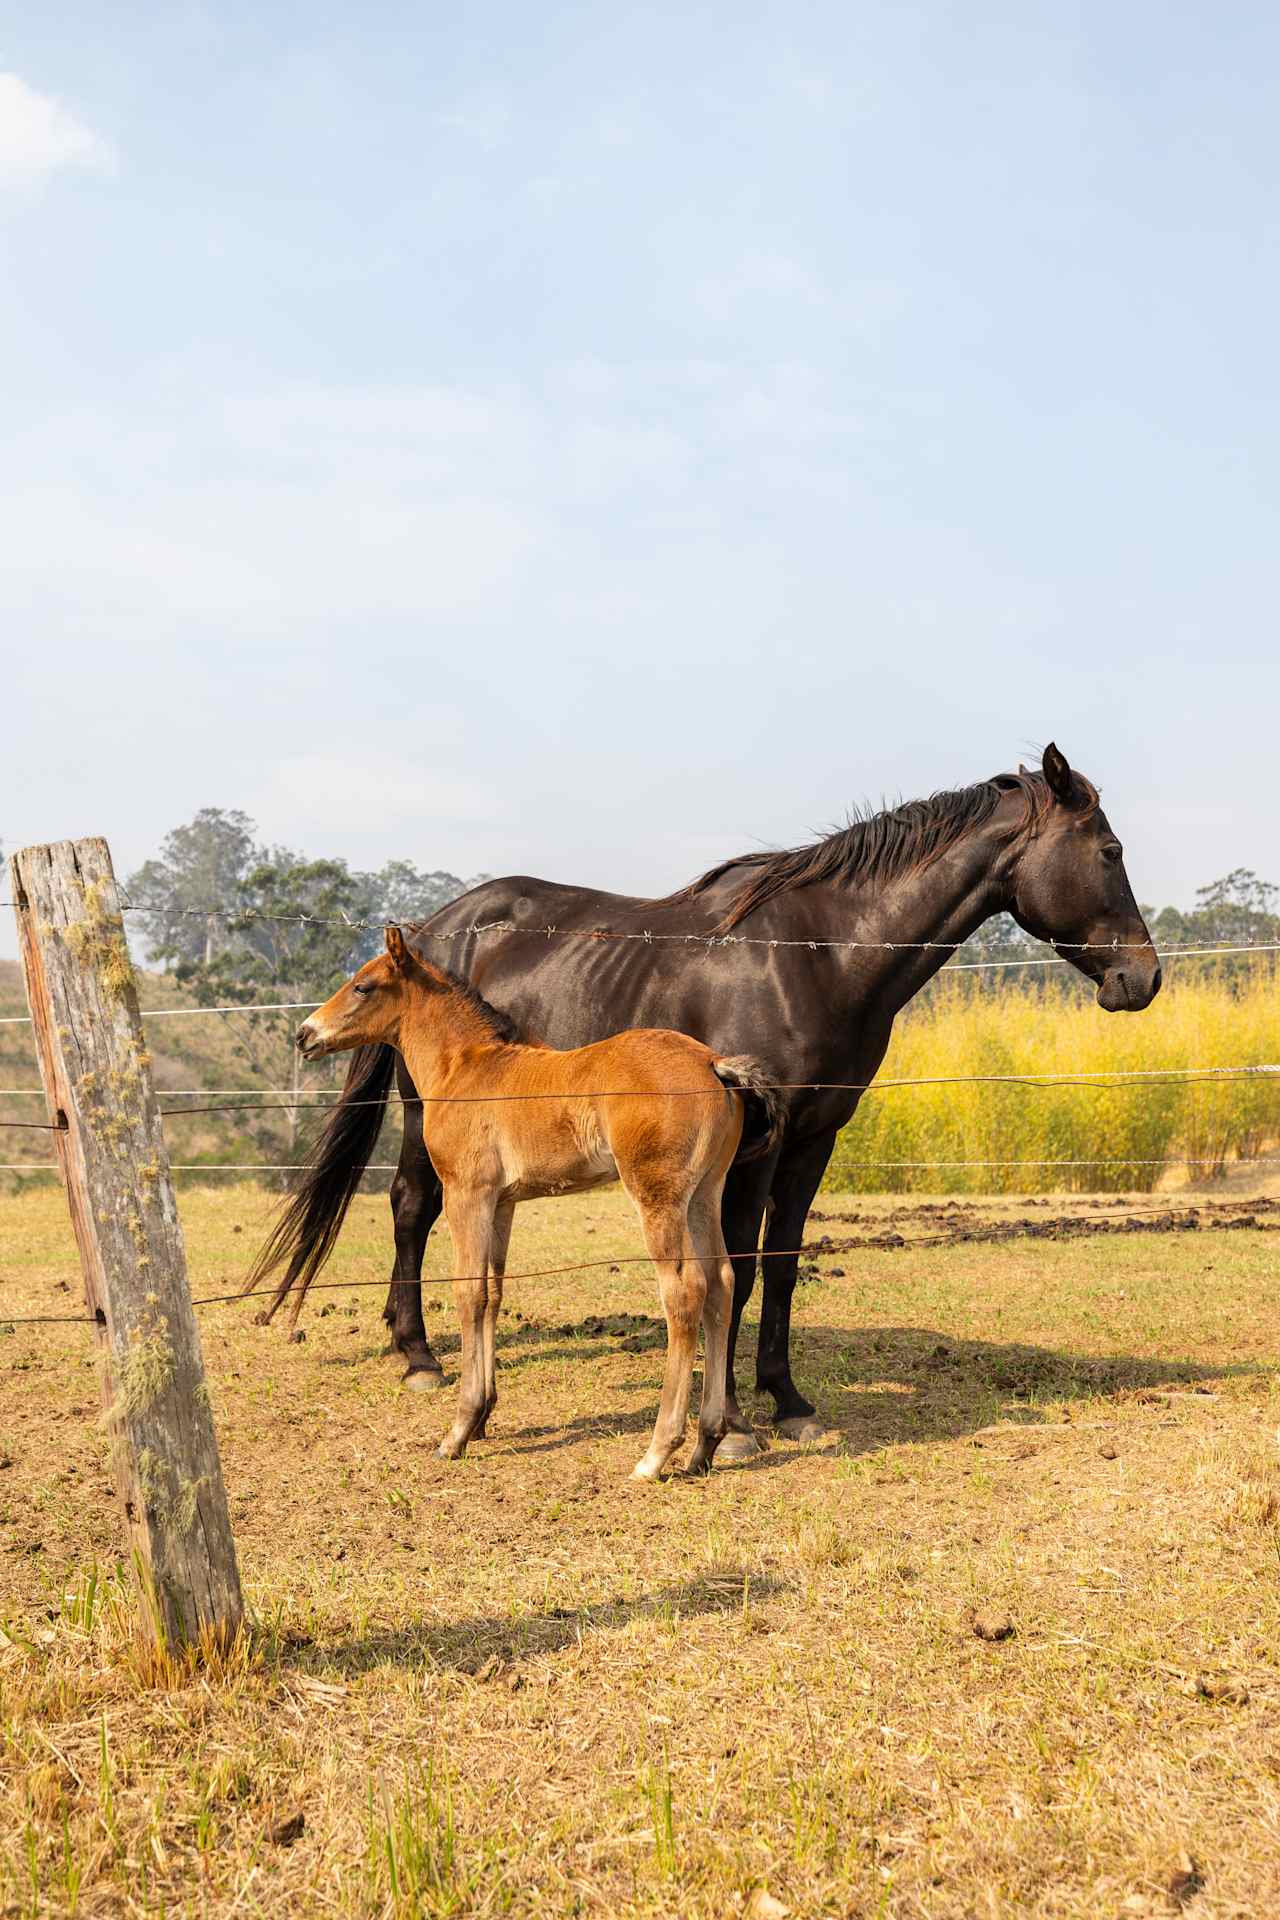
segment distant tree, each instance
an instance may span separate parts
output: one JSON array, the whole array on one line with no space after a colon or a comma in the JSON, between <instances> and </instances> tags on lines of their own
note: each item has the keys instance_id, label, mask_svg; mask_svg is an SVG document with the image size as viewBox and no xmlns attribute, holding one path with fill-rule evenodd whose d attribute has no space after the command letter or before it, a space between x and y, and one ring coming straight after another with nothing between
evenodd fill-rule
<instances>
[{"instance_id":1,"label":"distant tree","mask_svg":"<svg viewBox=\"0 0 1280 1920\"><path fill-rule=\"evenodd\" d=\"M288 848L259 849L256 864L239 876L233 910L220 917L216 950L176 961L172 973L202 1004L262 1007L274 1002L315 1003L325 999L357 965L363 902L362 884L341 860L309 861ZM296 1005L227 1020L233 1052L254 1079L296 1095L333 1079L330 1066L307 1076L292 1041L303 1012ZM248 1129L264 1144L279 1127L279 1117L251 1118ZM302 1109L294 1103L285 1116L289 1147L297 1145Z\"/></svg>"},{"instance_id":2,"label":"distant tree","mask_svg":"<svg viewBox=\"0 0 1280 1920\"><path fill-rule=\"evenodd\" d=\"M1197 890L1195 907L1188 911L1168 906L1147 920L1158 949L1168 952L1220 948L1280 945L1280 888L1259 878L1253 870L1240 868ZM1216 957L1210 954L1188 959L1182 968L1212 969L1216 977L1232 981L1243 979L1250 970L1268 963L1267 954L1225 954ZM1274 967L1276 955L1269 956Z\"/></svg>"},{"instance_id":3,"label":"distant tree","mask_svg":"<svg viewBox=\"0 0 1280 1920\"><path fill-rule=\"evenodd\" d=\"M293 1002L277 1011L256 1011L243 1019L227 1016L232 1050L253 1080L293 1095L279 1114L246 1112L246 1131L265 1149L283 1138L293 1159L307 1109L302 1095L332 1085L347 1063L329 1060L305 1070L293 1040L304 1006L326 999L354 969L381 947L386 921L417 921L466 888L463 880L443 873L420 874L408 861L391 862L377 874L354 874L341 859L309 860L290 848L255 849L256 861L238 874L216 920L217 940L175 959L176 941L157 949L176 977L203 1004L262 1008L265 1002Z\"/></svg>"},{"instance_id":4,"label":"distant tree","mask_svg":"<svg viewBox=\"0 0 1280 1920\"><path fill-rule=\"evenodd\" d=\"M1197 890L1197 906L1189 917L1199 935L1214 944L1246 944L1272 942L1280 937L1280 887L1260 879L1252 869L1237 868L1219 880Z\"/></svg>"},{"instance_id":5,"label":"distant tree","mask_svg":"<svg viewBox=\"0 0 1280 1920\"><path fill-rule=\"evenodd\" d=\"M419 923L479 882L441 870L421 872L406 860L392 860L378 871L358 876L365 895L361 917L370 923L360 943L359 951L361 960L369 958L383 945L383 926L392 922L407 926Z\"/></svg>"},{"instance_id":6,"label":"distant tree","mask_svg":"<svg viewBox=\"0 0 1280 1920\"><path fill-rule=\"evenodd\" d=\"M255 822L241 811L205 807L187 824L168 833L157 856L143 864L126 882L127 899L138 912L130 924L151 958L168 968L201 963L207 966L225 949L244 878L262 857L255 843Z\"/></svg>"}]
</instances>

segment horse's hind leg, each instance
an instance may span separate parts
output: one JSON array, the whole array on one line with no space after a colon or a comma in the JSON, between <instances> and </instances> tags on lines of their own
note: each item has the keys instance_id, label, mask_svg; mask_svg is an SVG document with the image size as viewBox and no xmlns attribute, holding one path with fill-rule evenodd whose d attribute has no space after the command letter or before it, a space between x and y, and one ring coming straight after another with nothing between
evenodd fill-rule
<instances>
[{"instance_id":1,"label":"horse's hind leg","mask_svg":"<svg viewBox=\"0 0 1280 1920\"><path fill-rule=\"evenodd\" d=\"M444 1386L443 1367L426 1338L422 1309L421 1272L428 1236L441 1211L442 1197L439 1181L423 1143L421 1107L414 1102L414 1089L402 1066L398 1065L398 1083L404 1099L402 1148L390 1195L395 1239L395 1262L383 1318L390 1329L392 1350L400 1353L407 1363L403 1381L410 1390Z\"/></svg>"},{"instance_id":2,"label":"horse's hind leg","mask_svg":"<svg viewBox=\"0 0 1280 1920\"><path fill-rule=\"evenodd\" d=\"M461 1356L458 1403L453 1426L437 1448L441 1458L460 1458L470 1440L483 1430L489 1404L486 1380L484 1326L488 1303L494 1203L490 1194L473 1190L450 1194L446 1199L446 1211L453 1242L458 1276L454 1282L454 1293L461 1326Z\"/></svg>"},{"instance_id":3,"label":"horse's hind leg","mask_svg":"<svg viewBox=\"0 0 1280 1920\"><path fill-rule=\"evenodd\" d=\"M648 1250L655 1263L668 1334L666 1362L660 1407L649 1448L633 1470L633 1478L656 1481L683 1440L690 1397L698 1327L703 1315L706 1287L701 1261L685 1256L689 1238L686 1207L649 1208L639 1196L633 1196L640 1212Z\"/></svg>"},{"instance_id":4,"label":"horse's hind leg","mask_svg":"<svg viewBox=\"0 0 1280 1920\"><path fill-rule=\"evenodd\" d=\"M689 1207L689 1224L693 1252L700 1256L705 1280L705 1302L703 1312L703 1380L697 1444L689 1463L689 1473L708 1472L717 1449L726 1434L728 1340L733 1301L734 1275L724 1243L721 1221L722 1176L717 1172L702 1183Z\"/></svg>"},{"instance_id":5,"label":"horse's hind leg","mask_svg":"<svg viewBox=\"0 0 1280 1920\"><path fill-rule=\"evenodd\" d=\"M496 1337L503 1296L503 1279L514 1212L514 1202L504 1202L498 1207L493 1223L486 1297L482 1331L485 1398L484 1411L471 1436L477 1439L485 1437L488 1421L497 1404L496 1371Z\"/></svg>"}]
</instances>

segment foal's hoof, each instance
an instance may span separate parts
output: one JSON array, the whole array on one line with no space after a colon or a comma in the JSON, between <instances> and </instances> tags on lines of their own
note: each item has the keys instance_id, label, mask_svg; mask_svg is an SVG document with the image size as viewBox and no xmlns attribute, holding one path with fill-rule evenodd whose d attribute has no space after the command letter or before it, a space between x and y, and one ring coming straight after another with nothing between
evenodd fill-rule
<instances>
[{"instance_id":1,"label":"foal's hoof","mask_svg":"<svg viewBox=\"0 0 1280 1920\"><path fill-rule=\"evenodd\" d=\"M409 1368L402 1378L402 1384L406 1391L432 1391L441 1389L447 1384L443 1371L424 1368Z\"/></svg>"},{"instance_id":2,"label":"foal's hoof","mask_svg":"<svg viewBox=\"0 0 1280 1920\"><path fill-rule=\"evenodd\" d=\"M778 1423L776 1430L781 1438L803 1444L809 1444L820 1441L827 1437L828 1429L816 1414L792 1417Z\"/></svg>"},{"instance_id":3,"label":"foal's hoof","mask_svg":"<svg viewBox=\"0 0 1280 1920\"><path fill-rule=\"evenodd\" d=\"M717 1446L713 1461L714 1465L738 1464L752 1459L762 1454L764 1449L754 1433L734 1430L726 1434Z\"/></svg>"}]
</instances>

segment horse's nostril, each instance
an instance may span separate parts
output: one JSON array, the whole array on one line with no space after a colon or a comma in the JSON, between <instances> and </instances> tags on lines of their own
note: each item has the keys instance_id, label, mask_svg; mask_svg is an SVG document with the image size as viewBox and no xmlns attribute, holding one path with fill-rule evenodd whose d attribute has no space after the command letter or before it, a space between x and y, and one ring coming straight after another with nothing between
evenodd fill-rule
<instances>
[{"instance_id":1,"label":"horse's nostril","mask_svg":"<svg viewBox=\"0 0 1280 1920\"><path fill-rule=\"evenodd\" d=\"M1157 963L1154 974L1152 988L1153 994L1160 991L1162 984L1162 967Z\"/></svg>"}]
</instances>

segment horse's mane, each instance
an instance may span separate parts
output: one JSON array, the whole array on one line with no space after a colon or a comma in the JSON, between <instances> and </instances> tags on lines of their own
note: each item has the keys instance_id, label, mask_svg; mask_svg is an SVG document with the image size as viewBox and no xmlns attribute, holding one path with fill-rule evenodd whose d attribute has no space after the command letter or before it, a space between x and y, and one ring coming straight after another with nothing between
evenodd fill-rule
<instances>
[{"instance_id":1,"label":"horse's mane","mask_svg":"<svg viewBox=\"0 0 1280 1920\"><path fill-rule=\"evenodd\" d=\"M742 868L744 876L725 908L717 929L725 932L776 897L813 884L838 880L882 883L928 866L969 832L984 825L1006 793L1021 793L1025 812L1017 830L1020 837L1033 836L1054 802L1044 775L1022 771L1002 774L959 790L941 792L879 811L854 811L845 825L813 843L792 849L749 853L720 863L678 891L650 904L669 907L697 899L726 875ZM1087 815L1098 806L1098 792L1082 775L1074 773L1079 811Z\"/></svg>"}]
</instances>

